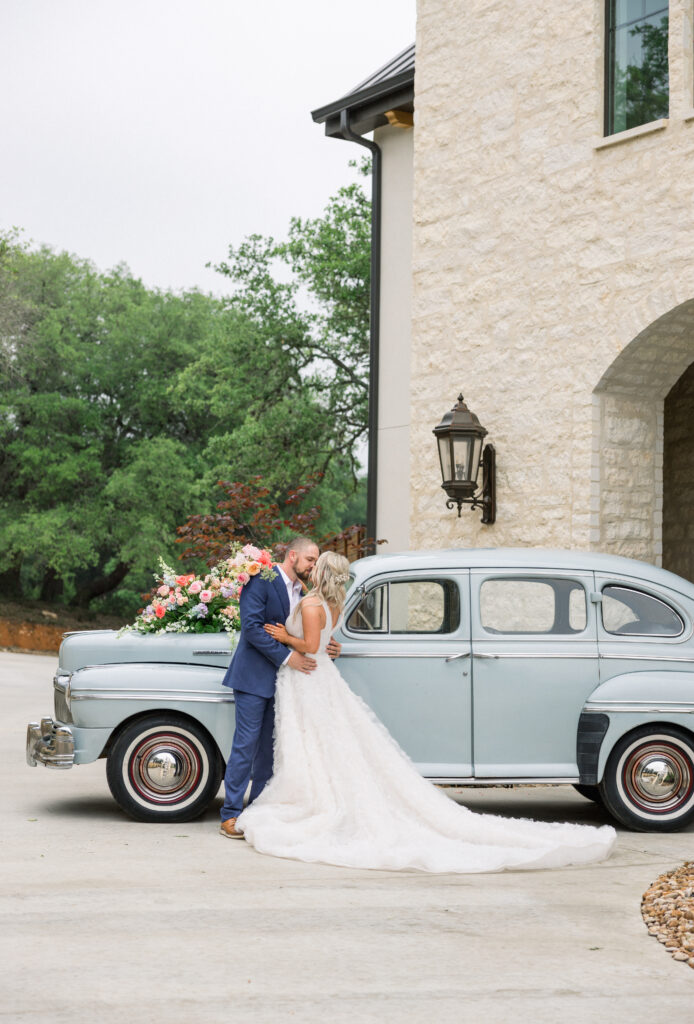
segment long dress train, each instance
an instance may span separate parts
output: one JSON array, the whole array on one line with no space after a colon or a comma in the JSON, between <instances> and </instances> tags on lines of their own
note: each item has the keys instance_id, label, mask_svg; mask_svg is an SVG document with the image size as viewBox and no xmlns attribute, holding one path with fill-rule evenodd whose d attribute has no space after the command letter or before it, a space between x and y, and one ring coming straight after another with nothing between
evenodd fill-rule
<instances>
[{"instance_id":1,"label":"long dress train","mask_svg":"<svg viewBox=\"0 0 694 1024\"><path fill-rule=\"evenodd\" d=\"M324 650L333 630L330 609L325 605L326 625L321 634L316 670L307 675L283 665L277 678L274 775L262 793L239 817L238 828L259 852L281 857L360 868L465 873L557 867L591 863L607 857L617 837L614 828L540 822L476 813L459 805L426 781L364 701L354 694ZM293 636L302 637L302 619L298 611L287 620L287 629Z\"/></svg>"}]
</instances>

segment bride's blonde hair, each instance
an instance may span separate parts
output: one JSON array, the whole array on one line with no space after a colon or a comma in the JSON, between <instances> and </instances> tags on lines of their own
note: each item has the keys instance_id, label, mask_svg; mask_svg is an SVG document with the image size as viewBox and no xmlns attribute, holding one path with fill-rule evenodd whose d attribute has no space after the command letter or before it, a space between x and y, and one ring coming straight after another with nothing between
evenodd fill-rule
<instances>
[{"instance_id":1,"label":"bride's blonde hair","mask_svg":"<svg viewBox=\"0 0 694 1024\"><path fill-rule=\"evenodd\" d=\"M315 564L313 575L314 579L314 588L312 592L323 598L330 606L341 610L345 601L345 586L349 579L349 561L343 556L331 551L326 551L320 555Z\"/></svg>"}]
</instances>

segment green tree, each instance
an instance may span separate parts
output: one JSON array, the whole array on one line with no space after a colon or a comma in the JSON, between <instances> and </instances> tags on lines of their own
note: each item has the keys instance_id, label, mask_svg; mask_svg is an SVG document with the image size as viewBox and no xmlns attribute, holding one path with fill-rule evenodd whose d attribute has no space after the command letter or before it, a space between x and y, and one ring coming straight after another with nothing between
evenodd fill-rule
<instances>
[{"instance_id":1,"label":"green tree","mask_svg":"<svg viewBox=\"0 0 694 1024\"><path fill-rule=\"evenodd\" d=\"M281 423L287 415L305 419L307 441L320 460L316 468L322 472L336 464L351 471L355 487L359 470L358 449L366 434L368 413L370 249L370 203L360 181L338 189L320 218L291 220L288 241L277 243L273 238L253 235L236 248L230 247L227 259L214 268L236 286L227 303L227 309L239 311L255 328L252 358L258 358L260 348L265 362L268 383L260 400L274 409L275 425L282 435ZM311 408L298 410L295 401L298 392L310 401ZM368 159L358 167L362 175L369 173Z\"/></svg>"},{"instance_id":2,"label":"green tree","mask_svg":"<svg viewBox=\"0 0 694 1024\"><path fill-rule=\"evenodd\" d=\"M181 363L194 358L218 311L218 304L196 293L178 296L148 290L122 267L101 276L89 262L43 248L33 252L14 244L5 246L0 265L3 368L0 383L0 568L5 586L21 584L23 592L49 600L65 595L83 603L118 586L130 571L141 572L154 553L143 540L152 533L148 520L155 520L172 550L174 527L189 508L194 491L194 460L208 438L171 403L170 384ZM127 516L122 494L139 471L142 485L137 504L132 486ZM172 497L162 499L167 487Z\"/></svg>"},{"instance_id":3,"label":"green tree","mask_svg":"<svg viewBox=\"0 0 694 1024\"><path fill-rule=\"evenodd\" d=\"M669 18L664 16L659 25L644 23L630 29L629 34L639 45L639 59L622 67L614 67L614 130L621 130L648 123L655 120L668 117L669 107L669 73L668 50Z\"/></svg>"},{"instance_id":4,"label":"green tree","mask_svg":"<svg viewBox=\"0 0 694 1024\"><path fill-rule=\"evenodd\" d=\"M339 190L320 219L292 221L287 243L255 236L243 242L218 269L236 286L231 296L222 300L193 291L180 294L148 289L123 266L102 274L88 260L24 244L16 232L0 234L0 589L46 600L136 605L158 555L175 558L175 527L192 515L204 515L216 506L218 480L251 480L259 476L280 516L301 514L294 497L305 481L319 473L311 501L320 507L317 536L351 525L363 499L356 448L366 429L369 235L368 203L359 183Z\"/></svg>"}]
</instances>

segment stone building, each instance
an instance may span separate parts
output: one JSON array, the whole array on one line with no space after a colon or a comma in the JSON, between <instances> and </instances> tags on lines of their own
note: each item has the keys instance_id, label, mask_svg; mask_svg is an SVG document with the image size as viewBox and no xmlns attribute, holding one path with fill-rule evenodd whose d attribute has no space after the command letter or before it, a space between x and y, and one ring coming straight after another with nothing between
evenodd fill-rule
<instances>
[{"instance_id":1,"label":"stone building","mask_svg":"<svg viewBox=\"0 0 694 1024\"><path fill-rule=\"evenodd\" d=\"M645 559L694 579L694 194L690 182L694 155L694 62L691 0L578 0L570 4L521 5L513 0L420 0L410 108L395 74L380 69L381 94L364 97L357 89L339 101L362 133L372 130L383 153L377 531L394 548L521 545L597 549ZM460 391L488 430L497 452L497 521L482 526L478 513L446 511L432 430ZM414 128L398 116L399 104L414 112Z\"/></svg>"}]
</instances>

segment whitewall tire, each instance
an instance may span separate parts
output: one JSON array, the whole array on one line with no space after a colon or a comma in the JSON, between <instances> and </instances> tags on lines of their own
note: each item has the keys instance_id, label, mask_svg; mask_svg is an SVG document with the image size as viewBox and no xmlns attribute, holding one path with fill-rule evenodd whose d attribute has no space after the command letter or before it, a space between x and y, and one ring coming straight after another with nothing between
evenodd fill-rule
<instances>
[{"instance_id":1,"label":"whitewall tire","mask_svg":"<svg viewBox=\"0 0 694 1024\"><path fill-rule=\"evenodd\" d=\"M669 832L684 829L694 818L694 737L674 727L653 725L642 727L622 738L611 752L600 787L600 792L607 809L623 824L632 830L648 832Z\"/></svg>"},{"instance_id":2,"label":"whitewall tire","mask_svg":"<svg viewBox=\"0 0 694 1024\"><path fill-rule=\"evenodd\" d=\"M126 813L136 820L152 822L179 822L192 820L203 813L219 789L223 767L216 745L204 729L195 722L171 713L162 712L141 717L122 730L109 751L107 762L107 780L115 800Z\"/></svg>"}]
</instances>

